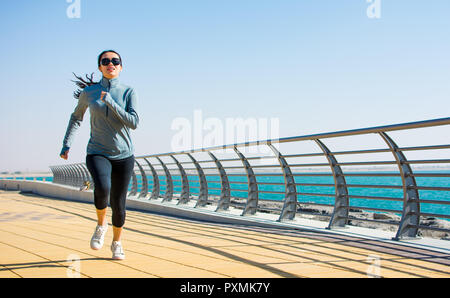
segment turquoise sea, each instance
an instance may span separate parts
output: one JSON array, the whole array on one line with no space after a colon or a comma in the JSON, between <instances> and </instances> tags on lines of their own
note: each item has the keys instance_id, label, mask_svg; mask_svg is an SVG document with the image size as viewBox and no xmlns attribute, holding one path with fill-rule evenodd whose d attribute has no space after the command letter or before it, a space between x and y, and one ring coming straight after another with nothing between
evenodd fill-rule
<instances>
[{"instance_id":1,"label":"turquoise sea","mask_svg":"<svg viewBox=\"0 0 450 298\"><path fill-rule=\"evenodd\" d=\"M50 177L31 177L21 176L18 176L14 177L6 177L2 179L14 180L12 179L19 180L23 180L34 181L32 180L41 181L47 181L51 182L53 181L53 177L49 176Z\"/></svg>"},{"instance_id":2,"label":"turquoise sea","mask_svg":"<svg viewBox=\"0 0 450 298\"><path fill-rule=\"evenodd\" d=\"M371 196L389 198L385 200L381 199L350 198L350 205L356 207L376 208L397 211L401 214L403 203L403 196L402 181L400 176L346 176L346 181L348 188L349 196ZM335 190L333 177L331 176L295 176L295 182L303 185L297 185L297 191L299 194L297 197L299 203L314 203L334 205L334 200ZM449 205L432 203L421 203L421 212L447 216L449 217L444 219L450 220L450 181L450 177L416 177L416 182L419 187L439 187L449 188L448 190L419 190L419 196L421 200L431 200L447 202ZM281 185L271 185L259 184L258 187L260 200L267 200L282 201L284 198L284 178L281 176L257 175L256 177L258 182L265 183L281 183ZM232 197L247 198L247 179L246 175L238 175L234 176L229 176ZM208 186L208 193L211 195L220 195L220 189L221 185L219 176L207 176ZM188 176L190 192L194 197L199 190L198 176ZM181 193L181 177L173 175L174 193ZM166 176L159 176L161 194L165 194ZM152 177L148 175L149 191L151 191L153 186ZM138 192L141 188L141 180L138 174ZM373 187L358 187L358 185L376 185ZM283 193L264 193L264 191L274 191ZM393 188L378 188L377 186L387 186ZM395 198L400 201L393 201L388 199ZM444 174L449 172L431 172ZM326 184L324 185L310 185L308 184ZM386 174L396 174L394 173L382 172ZM430 172L419 172L422 173L432 173Z\"/></svg>"},{"instance_id":3,"label":"turquoise sea","mask_svg":"<svg viewBox=\"0 0 450 298\"><path fill-rule=\"evenodd\" d=\"M400 201L377 199L350 198L350 206L362 208L376 208L390 210L401 214L403 194L401 177L388 176L345 176L348 187L349 196L373 196L387 198L395 198ZM416 177L416 182L419 187L442 187L448 189L442 190L419 190L419 196L421 200L433 200L441 202L446 202L449 204L421 203L420 208L422 213L427 213L446 216L444 219L450 220L450 177ZM328 176L295 176L295 182L303 185L297 185L298 203L314 203L334 205L334 181L332 175ZM255 177L259 183L278 183L282 185L270 185L258 184L259 200L267 200L282 201L284 197L284 178L281 176L259 175ZM247 175L229 175L232 197L247 198ZM208 186L208 194L220 196L220 176L207 176ZM195 196L199 190L198 176L188 176L190 193ZM174 193L181 193L181 177L173 174ZM159 176L161 196L165 193L166 177L164 175ZM16 177L17 180L32 180L43 181L45 177ZM388 186L393 188L361 187L356 187L359 185L377 185ZM149 191L152 191L153 182L151 175L147 177L149 185ZM137 175L138 191L140 191L142 186L140 175ZM415 172L415 174L426 173L435 173L448 174L448 171L432 172ZM264 191L280 192L282 193L264 193ZM46 181L52 181L52 177L46 177ZM307 184L325 184L320 186ZM396 173L382 172L390 175ZM131 190L131 181L129 189Z\"/></svg>"}]
</instances>

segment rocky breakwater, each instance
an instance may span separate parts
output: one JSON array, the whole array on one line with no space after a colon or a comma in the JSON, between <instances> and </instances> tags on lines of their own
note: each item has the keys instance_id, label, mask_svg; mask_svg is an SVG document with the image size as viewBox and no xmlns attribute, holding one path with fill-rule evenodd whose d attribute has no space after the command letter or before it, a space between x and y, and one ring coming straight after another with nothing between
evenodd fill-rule
<instances>
[{"instance_id":1,"label":"rocky breakwater","mask_svg":"<svg viewBox=\"0 0 450 298\"><path fill-rule=\"evenodd\" d=\"M396 214L390 213L373 212L363 211L359 209L350 209L348 225L358 226L367 228L380 229L393 232L394 233L397 231L401 216ZM441 231L423 228L419 229L418 234L419 237L424 237L448 240L450 241L450 221L433 217L421 217L420 221L420 225L432 228L445 229L448 231ZM333 209L332 207L303 204L298 204L297 215L298 217L329 222ZM279 214L282 207L282 202L270 202L262 200L258 202L259 206L258 212L264 212L276 214ZM244 208L246 201L245 199L235 199L237 198L231 200L232 205L236 208Z\"/></svg>"}]
</instances>

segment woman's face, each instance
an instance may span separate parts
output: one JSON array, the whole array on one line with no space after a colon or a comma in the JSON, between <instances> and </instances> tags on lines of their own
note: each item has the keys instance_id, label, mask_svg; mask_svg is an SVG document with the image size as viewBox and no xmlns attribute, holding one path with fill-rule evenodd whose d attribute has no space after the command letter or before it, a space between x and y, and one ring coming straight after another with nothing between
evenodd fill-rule
<instances>
[{"instance_id":1,"label":"woman's face","mask_svg":"<svg viewBox=\"0 0 450 298\"><path fill-rule=\"evenodd\" d=\"M99 69L102 73L105 78L110 79L117 78L122 70L122 65L115 65L111 62L106 66L101 63L99 67ZM108 52L103 54L100 60L102 61L105 57L111 60L114 58L116 58L120 60L120 58L116 53L110 52Z\"/></svg>"}]
</instances>

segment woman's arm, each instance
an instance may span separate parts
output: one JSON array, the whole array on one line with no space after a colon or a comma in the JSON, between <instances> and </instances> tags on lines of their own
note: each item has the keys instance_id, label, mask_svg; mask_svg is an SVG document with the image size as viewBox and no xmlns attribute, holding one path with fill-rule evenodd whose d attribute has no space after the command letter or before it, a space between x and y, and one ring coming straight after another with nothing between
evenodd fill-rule
<instances>
[{"instance_id":1,"label":"woman's arm","mask_svg":"<svg viewBox=\"0 0 450 298\"><path fill-rule=\"evenodd\" d=\"M65 136L63 140L63 147L60 154L61 158L67 159L68 150L69 150L72 144L74 137L75 133L80 126L87 108L88 106L85 93L82 91L79 97L78 103L74 111L71 115L68 126L67 127Z\"/></svg>"},{"instance_id":2,"label":"woman's arm","mask_svg":"<svg viewBox=\"0 0 450 298\"><path fill-rule=\"evenodd\" d=\"M135 90L131 89L128 97L127 104L125 109L118 105L111 96L108 92L102 92L102 100L106 103L108 107L112 109L122 122L128 127L132 129L136 129L139 123L139 119L138 115L136 111L137 101L137 94Z\"/></svg>"}]
</instances>

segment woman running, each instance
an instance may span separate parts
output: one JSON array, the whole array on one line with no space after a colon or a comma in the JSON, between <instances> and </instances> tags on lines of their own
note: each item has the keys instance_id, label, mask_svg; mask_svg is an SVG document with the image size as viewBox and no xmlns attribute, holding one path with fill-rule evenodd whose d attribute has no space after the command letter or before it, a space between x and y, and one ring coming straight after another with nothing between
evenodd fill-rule
<instances>
[{"instance_id":1,"label":"woman running","mask_svg":"<svg viewBox=\"0 0 450 298\"><path fill-rule=\"evenodd\" d=\"M134 150L130 134L130 129L137 129L139 118L136 111L137 94L134 89L119 82L119 75L122 70L122 60L119 54L111 49L101 53L98 57L98 68L102 74L101 82L96 83L92 81L92 77L86 81L78 77L77 85L82 88L73 94L78 99L78 103L71 116L63 142L63 147L59 156L66 160L76 131L80 126L87 108L89 108L91 129L90 139L87 146L86 164L94 182L94 200L97 216L97 225L90 243L91 249L98 250L103 246L105 236L108 226L106 219L106 213L109 199L112 212L113 240L111 247L113 259L123 260L125 256L121 242L122 229L125 222L126 208L126 197L130 180L134 167Z\"/></svg>"}]
</instances>

